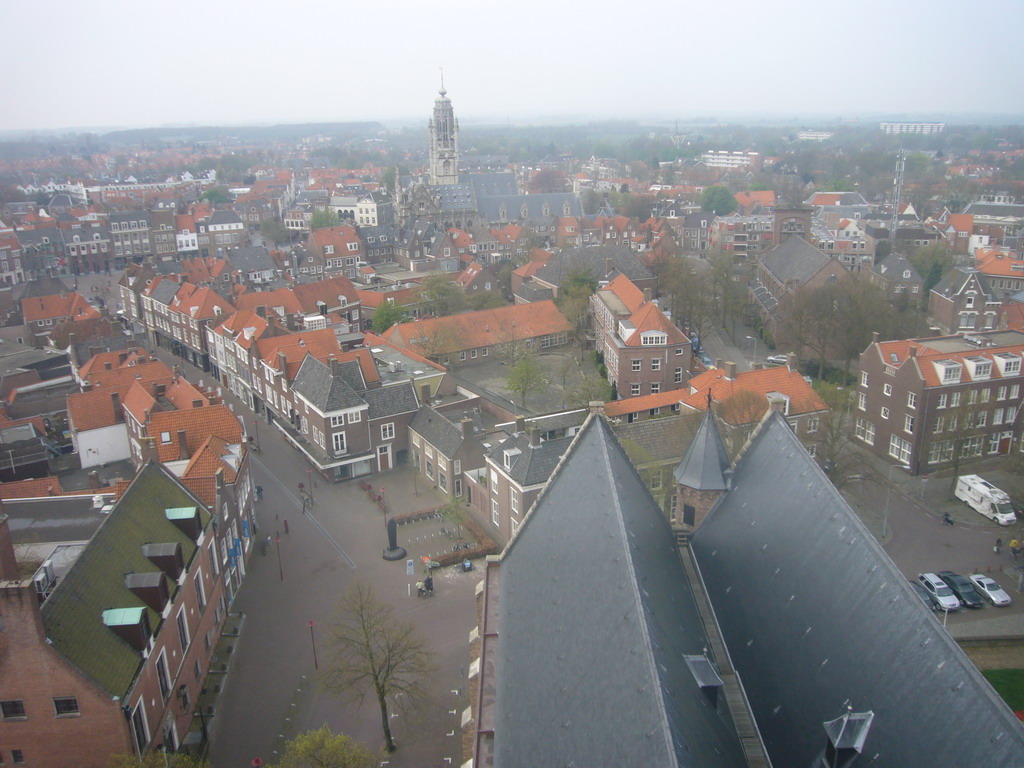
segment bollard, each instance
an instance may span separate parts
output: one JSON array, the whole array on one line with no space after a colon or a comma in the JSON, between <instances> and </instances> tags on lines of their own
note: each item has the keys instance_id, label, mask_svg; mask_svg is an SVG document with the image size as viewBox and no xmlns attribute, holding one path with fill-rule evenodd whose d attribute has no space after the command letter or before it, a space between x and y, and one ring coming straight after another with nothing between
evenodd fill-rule
<instances>
[{"instance_id":1,"label":"bollard","mask_svg":"<svg viewBox=\"0 0 1024 768\"><path fill-rule=\"evenodd\" d=\"M288 534L289 533L289 529L288 520L284 518L284 529L286 534Z\"/></svg>"}]
</instances>

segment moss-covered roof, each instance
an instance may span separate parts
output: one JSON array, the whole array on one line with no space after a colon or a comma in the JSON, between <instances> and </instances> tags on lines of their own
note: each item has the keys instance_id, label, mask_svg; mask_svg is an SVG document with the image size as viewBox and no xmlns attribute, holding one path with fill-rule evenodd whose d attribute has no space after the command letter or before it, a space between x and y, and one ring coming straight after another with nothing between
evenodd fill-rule
<instances>
[{"instance_id":1,"label":"moss-covered roof","mask_svg":"<svg viewBox=\"0 0 1024 768\"><path fill-rule=\"evenodd\" d=\"M104 624L104 612L143 608L155 635L159 631L161 617L126 587L126 574L155 572L159 569L142 554L145 543L179 543L186 566L196 553L196 544L164 514L167 509L197 506L197 500L159 465L151 462L140 471L114 507L78 560L42 606L45 631L54 648L114 696L126 696L143 662L142 655ZM178 589L176 582L167 580L172 601ZM203 528L210 521L208 511L200 507Z\"/></svg>"}]
</instances>

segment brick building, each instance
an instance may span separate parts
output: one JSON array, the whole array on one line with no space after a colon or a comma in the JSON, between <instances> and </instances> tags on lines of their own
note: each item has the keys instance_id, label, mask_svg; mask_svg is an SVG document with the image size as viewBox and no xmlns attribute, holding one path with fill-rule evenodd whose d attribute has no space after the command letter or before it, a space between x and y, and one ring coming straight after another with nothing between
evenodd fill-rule
<instances>
[{"instance_id":1,"label":"brick building","mask_svg":"<svg viewBox=\"0 0 1024 768\"><path fill-rule=\"evenodd\" d=\"M1024 354L1024 331L992 331L973 334L879 342L878 335L860 357L860 376L854 413L856 438L878 455L908 466L913 474L927 473L952 465L955 450L963 460L1020 450L1021 425L1020 418L1022 378L1021 365Z\"/></svg>"}]
</instances>

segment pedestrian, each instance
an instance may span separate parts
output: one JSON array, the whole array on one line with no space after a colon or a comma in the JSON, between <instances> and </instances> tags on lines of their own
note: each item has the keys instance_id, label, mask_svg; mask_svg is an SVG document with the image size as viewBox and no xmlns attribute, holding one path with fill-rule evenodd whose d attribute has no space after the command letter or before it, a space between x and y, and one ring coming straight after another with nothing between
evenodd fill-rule
<instances>
[{"instance_id":1,"label":"pedestrian","mask_svg":"<svg viewBox=\"0 0 1024 768\"><path fill-rule=\"evenodd\" d=\"M263 496L263 487L260 485L256 485L256 499L258 500L262 500Z\"/></svg>"},{"instance_id":2,"label":"pedestrian","mask_svg":"<svg viewBox=\"0 0 1024 768\"><path fill-rule=\"evenodd\" d=\"M424 587L427 594L431 594L433 590L433 581L432 576L428 575L424 580Z\"/></svg>"},{"instance_id":3,"label":"pedestrian","mask_svg":"<svg viewBox=\"0 0 1024 768\"><path fill-rule=\"evenodd\" d=\"M1002 546L1002 541L1001 537L998 537L995 542L994 551L997 554L999 554Z\"/></svg>"}]
</instances>

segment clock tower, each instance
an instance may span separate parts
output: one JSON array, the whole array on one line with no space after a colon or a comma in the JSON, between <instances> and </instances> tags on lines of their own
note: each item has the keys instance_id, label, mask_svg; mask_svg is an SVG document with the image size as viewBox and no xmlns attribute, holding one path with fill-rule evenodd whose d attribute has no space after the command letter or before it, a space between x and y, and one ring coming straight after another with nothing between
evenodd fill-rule
<instances>
[{"instance_id":1,"label":"clock tower","mask_svg":"<svg viewBox=\"0 0 1024 768\"><path fill-rule=\"evenodd\" d=\"M442 82L438 97L435 101L432 118L428 123L429 139L429 184L434 185L450 185L458 183L458 122L454 115L453 109Z\"/></svg>"}]
</instances>

